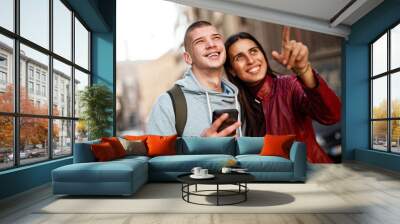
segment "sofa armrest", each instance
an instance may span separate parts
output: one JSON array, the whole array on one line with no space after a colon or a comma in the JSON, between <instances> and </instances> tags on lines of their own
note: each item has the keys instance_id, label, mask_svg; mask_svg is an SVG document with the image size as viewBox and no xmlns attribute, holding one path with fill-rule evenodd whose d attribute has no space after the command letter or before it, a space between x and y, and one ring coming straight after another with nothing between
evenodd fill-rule
<instances>
[{"instance_id":1,"label":"sofa armrest","mask_svg":"<svg viewBox=\"0 0 400 224\"><path fill-rule=\"evenodd\" d=\"M305 181L306 179L307 162L306 155L306 147L305 143L296 141L292 144L290 152L290 159L293 163L294 168L293 173L293 177L295 181Z\"/></svg>"},{"instance_id":2,"label":"sofa armrest","mask_svg":"<svg viewBox=\"0 0 400 224\"><path fill-rule=\"evenodd\" d=\"M91 145L100 143L100 140L95 140L93 141L84 142L80 143L76 143L74 144L73 163L78 163L95 162L96 160L91 150Z\"/></svg>"}]
</instances>

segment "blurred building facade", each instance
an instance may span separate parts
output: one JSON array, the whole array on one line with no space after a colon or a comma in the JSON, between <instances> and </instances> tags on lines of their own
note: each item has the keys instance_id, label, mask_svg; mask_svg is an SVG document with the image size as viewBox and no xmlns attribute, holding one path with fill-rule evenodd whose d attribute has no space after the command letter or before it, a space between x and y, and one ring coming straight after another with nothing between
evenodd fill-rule
<instances>
[{"instance_id":1,"label":"blurred building facade","mask_svg":"<svg viewBox=\"0 0 400 224\"><path fill-rule=\"evenodd\" d=\"M281 45L281 38L282 26L265 22L212 11L198 8L189 8L185 13L189 21L205 20L210 22L218 28L226 38L238 32L247 32L255 36L264 48L272 68L279 73L284 74L288 74L293 73L277 63L272 59L271 52L274 50L280 51ZM317 69L322 76L327 81L338 96L340 96L341 81L340 77L341 71L341 46L342 38L337 37L315 32L303 30L295 28L291 28L291 38L301 42L308 46L310 53L310 61L315 69Z\"/></svg>"},{"instance_id":2,"label":"blurred building facade","mask_svg":"<svg viewBox=\"0 0 400 224\"><path fill-rule=\"evenodd\" d=\"M49 104L49 71L48 66L36 60L25 55L25 52L21 51L20 62L20 81L21 93L26 93L29 100L35 108L48 108ZM72 84L71 75L65 74L64 72L54 69L53 84L53 111L57 116L64 117L71 116L72 108ZM0 95L4 94L8 91L14 89L13 56L13 48L2 42L0 42ZM71 123L64 120L60 120L60 132L56 141L56 144L71 142ZM5 106L4 102L0 102L0 106ZM79 85L79 80L74 83ZM13 89L9 89L10 85Z\"/></svg>"}]
</instances>

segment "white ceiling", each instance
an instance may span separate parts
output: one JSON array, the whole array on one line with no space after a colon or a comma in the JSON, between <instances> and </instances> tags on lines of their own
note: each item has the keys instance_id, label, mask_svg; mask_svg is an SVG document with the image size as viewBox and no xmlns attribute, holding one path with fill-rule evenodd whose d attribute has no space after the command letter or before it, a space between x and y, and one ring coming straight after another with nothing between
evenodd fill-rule
<instances>
[{"instance_id":1,"label":"white ceiling","mask_svg":"<svg viewBox=\"0 0 400 224\"><path fill-rule=\"evenodd\" d=\"M253 0L249 1L241 0L224 0L227 2L235 2L264 8L269 9L274 9L280 11L298 15L307 16L319 19L329 20L331 18L345 6L351 0Z\"/></svg>"},{"instance_id":2,"label":"white ceiling","mask_svg":"<svg viewBox=\"0 0 400 224\"><path fill-rule=\"evenodd\" d=\"M378 5L384 0L167 0L174 2L190 6L213 10L259 20L278 24L291 26L303 29L339 36L347 38L351 31L350 26Z\"/></svg>"}]
</instances>

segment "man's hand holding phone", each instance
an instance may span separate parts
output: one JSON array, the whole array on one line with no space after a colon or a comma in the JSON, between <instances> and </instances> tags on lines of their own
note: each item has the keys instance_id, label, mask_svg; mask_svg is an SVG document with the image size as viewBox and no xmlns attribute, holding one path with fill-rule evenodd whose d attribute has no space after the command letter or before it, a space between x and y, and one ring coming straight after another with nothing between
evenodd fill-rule
<instances>
[{"instance_id":1,"label":"man's hand holding phone","mask_svg":"<svg viewBox=\"0 0 400 224\"><path fill-rule=\"evenodd\" d=\"M200 135L203 137L222 137L231 136L235 133L236 129L240 128L241 124L239 120L238 122L237 115L237 111L236 109L236 113L226 113L218 114L218 111L214 111L213 116L213 121L212 125L208 128L203 130L202 134ZM221 130L221 126L225 126L225 128ZM232 123L232 118L236 122Z\"/></svg>"}]
</instances>

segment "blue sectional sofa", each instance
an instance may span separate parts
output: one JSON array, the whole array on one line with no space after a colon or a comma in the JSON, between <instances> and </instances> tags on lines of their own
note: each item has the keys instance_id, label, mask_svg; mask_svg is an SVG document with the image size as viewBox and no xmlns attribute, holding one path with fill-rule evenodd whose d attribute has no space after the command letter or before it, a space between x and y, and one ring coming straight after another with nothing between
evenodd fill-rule
<instances>
[{"instance_id":1,"label":"blue sectional sofa","mask_svg":"<svg viewBox=\"0 0 400 224\"><path fill-rule=\"evenodd\" d=\"M194 167L198 166L209 169L210 172L218 172L227 164L228 160L236 160L241 168L247 168L249 172L255 176L256 181L265 182L304 182L306 178L306 148L304 143L294 141L290 153L290 159L273 156L262 156L258 155L263 145L264 137L242 137L238 138L228 137L211 138L191 137L185 137L177 139L177 155L152 157L140 156L128 156L121 159L105 162L96 162L89 145L100 142L96 141L75 144L74 163L56 169L52 171L53 194L84 195L132 195L146 182L175 181L178 175L189 172Z\"/></svg>"}]
</instances>

